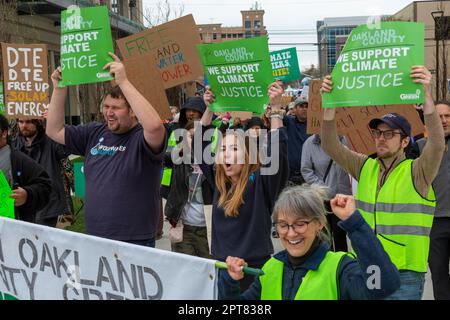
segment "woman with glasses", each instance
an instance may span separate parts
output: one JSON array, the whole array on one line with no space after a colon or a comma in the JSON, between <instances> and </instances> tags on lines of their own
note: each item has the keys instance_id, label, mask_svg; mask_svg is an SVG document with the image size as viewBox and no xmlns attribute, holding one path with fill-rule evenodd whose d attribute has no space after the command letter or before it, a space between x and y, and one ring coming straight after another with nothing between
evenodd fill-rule
<instances>
[{"instance_id":1,"label":"woman with glasses","mask_svg":"<svg viewBox=\"0 0 450 320\"><path fill-rule=\"evenodd\" d=\"M398 272L369 226L355 208L355 199L351 196L338 194L331 202L332 211L341 221L338 225L346 231L358 258L356 258L343 252L334 252L330 251L324 202L326 191L323 187L303 185L285 188L274 206L274 223L284 250L274 255L263 267L264 275L258 277L249 289L241 294L238 282L243 276L242 270L246 263L242 258L228 257L226 261L228 265L228 276L219 288L221 296L228 299L273 300L341 300L364 299L381 299L395 291L401 285Z\"/></svg>"}]
</instances>

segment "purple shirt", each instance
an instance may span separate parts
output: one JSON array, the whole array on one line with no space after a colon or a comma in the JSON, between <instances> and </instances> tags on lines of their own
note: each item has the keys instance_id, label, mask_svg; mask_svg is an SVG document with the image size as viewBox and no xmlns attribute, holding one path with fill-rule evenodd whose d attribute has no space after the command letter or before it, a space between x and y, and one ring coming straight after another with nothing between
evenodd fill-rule
<instances>
[{"instance_id":1,"label":"purple shirt","mask_svg":"<svg viewBox=\"0 0 450 320\"><path fill-rule=\"evenodd\" d=\"M125 134L113 134L105 124L95 123L85 125L65 127L65 144L71 153L85 156L84 170L86 185L85 205L84 209L87 234L117 240L142 240L154 238L156 231L160 208L160 187L162 167L162 153L155 155L145 141L142 126L138 125Z\"/></svg>"}]
</instances>

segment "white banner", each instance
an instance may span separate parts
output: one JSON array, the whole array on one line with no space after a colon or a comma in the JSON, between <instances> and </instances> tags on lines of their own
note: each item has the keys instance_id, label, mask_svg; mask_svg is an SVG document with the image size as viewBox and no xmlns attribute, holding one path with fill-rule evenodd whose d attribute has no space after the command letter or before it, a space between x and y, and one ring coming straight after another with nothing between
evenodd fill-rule
<instances>
[{"instance_id":1,"label":"white banner","mask_svg":"<svg viewBox=\"0 0 450 320\"><path fill-rule=\"evenodd\" d=\"M135 299L139 300L174 299L213 299L217 297L216 285L217 273L214 260L205 259L91 236L0 217L0 299L13 297L26 300L82 300Z\"/></svg>"}]
</instances>

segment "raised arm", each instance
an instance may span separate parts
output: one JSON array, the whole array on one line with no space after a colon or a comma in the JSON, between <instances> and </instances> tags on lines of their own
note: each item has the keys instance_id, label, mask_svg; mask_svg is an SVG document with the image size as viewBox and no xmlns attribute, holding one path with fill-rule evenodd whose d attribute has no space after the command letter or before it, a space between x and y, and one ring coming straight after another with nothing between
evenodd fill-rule
<instances>
[{"instance_id":1,"label":"raised arm","mask_svg":"<svg viewBox=\"0 0 450 320\"><path fill-rule=\"evenodd\" d=\"M413 175L416 188L422 196L427 197L429 187L436 176L438 172L445 147L444 138L444 132L431 95L431 74L424 66L413 66L411 72L411 77L416 80L413 82L422 84L424 88L424 96L425 100L423 109L424 115L425 125L429 134L428 136L428 140L419 158L415 159L413 163Z\"/></svg>"},{"instance_id":2,"label":"raised arm","mask_svg":"<svg viewBox=\"0 0 450 320\"><path fill-rule=\"evenodd\" d=\"M47 117L46 132L47 136L53 140L61 144L65 145L65 111L64 113L65 102L67 95L68 87L60 88L58 86L58 82L62 79L61 74L61 67L59 67L52 73L51 78L53 85L53 90L50 103L48 107Z\"/></svg>"},{"instance_id":3,"label":"raised arm","mask_svg":"<svg viewBox=\"0 0 450 320\"><path fill-rule=\"evenodd\" d=\"M353 151L344 146L339 140L335 119L336 111L334 108L326 108L324 111L321 133L321 146L326 153L340 166L357 180L359 180L359 176L360 170L367 158L367 156ZM332 92L333 83L331 78L328 74L322 83L320 91L326 94Z\"/></svg>"},{"instance_id":4,"label":"raised arm","mask_svg":"<svg viewBox=\"0 0 450 320\"><path fill-rule=\"evenodd\" d=\"M357 256L357 260L346 257L341 261L338 272L340 295L342 300L380 299L385 297L392 293L400 287L400 276L398 270L392 262L375 234L356 208L353 196L338 194L330 203L334 214L341 220L338 225L345 230L351 241L352 246ZM377 280L373 284L374 274L377 274Z\"/></svg>"},{"instance_id":5,"label":"raised arm","mask_svg":"<svg viewBox=\"0 0 450 320\"><path fill-rule=\"evenodd\" d=\"M201 125L203 126L207 126L211 124L213 115L213 111L212 113L210 109L210 104L214 102L214 95L212 91L211 91L209 87L207 87L207 89L205 93L204 94L203 99L207 107L205 111L202 116L201 121Z\"/></svg>"},{"instance_id":6,"label":"raised arm","mask_svg":"<svg viewBox=\"0 0 450 320\"><path fill-rule=\"evenodd\" d=\"M154 153L160 153L164 144L165 134L165 130L159 115L150 103L131 83L128 79L126 73L124 66L118 57L112 53L108 53L115 60L105 65L104 69L109 69L110 73L114 75L116 84L120 87L126 99L129 103L131 108L142 126L144 131L144 138L147 143Z\"/></svg>"},{"instance_id":7,"label":"raised arm","mask_svg":"<svg viewBox=\"0 0 450 320\"><path fill-rule=\"evenodd\" d=\"M271 108L270 119L271 130L275 130L279 128L283 127L283 116L280 112L282 111L281 101L282 95L284 92L281 81L276 81L270 85L268 90L269 100ZM279 116L276 116L277 111L279 114Z\"/></svg>"}]
</instances>

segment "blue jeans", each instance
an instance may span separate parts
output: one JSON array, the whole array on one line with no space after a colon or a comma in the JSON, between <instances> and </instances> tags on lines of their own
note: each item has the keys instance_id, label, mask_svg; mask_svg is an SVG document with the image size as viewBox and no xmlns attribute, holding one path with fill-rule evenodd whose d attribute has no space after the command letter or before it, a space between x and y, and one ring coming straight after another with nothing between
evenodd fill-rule
<instances>
[{"instance_id":1,"label":"blue jeans","mask_svg":"<svg viewBox=\"0 0 450 320\"><path fill-rule=\"evenodd\" d=\"M155 238L150 238L152 239L138 240L134 240L122 241L129 243L143 246L155 248Z\"/></svg>"},{"instance_id":2,"label":"blue jeans","mask_svg":"<svg viewBox=\"0 0 450 320\"><path fill-rule=\"evenodd\" d=\"M423 295L425 279L425 273L421 273L412 271L400 271L400 282L401 284L399 289L398 289L392 294L384 300L421 300Z\"/></svg>"}]
</instances>

